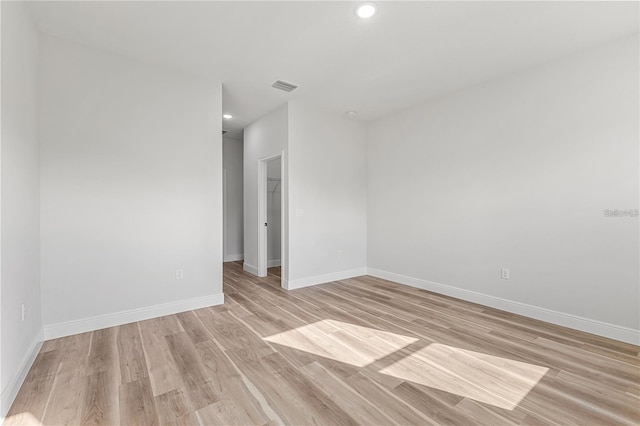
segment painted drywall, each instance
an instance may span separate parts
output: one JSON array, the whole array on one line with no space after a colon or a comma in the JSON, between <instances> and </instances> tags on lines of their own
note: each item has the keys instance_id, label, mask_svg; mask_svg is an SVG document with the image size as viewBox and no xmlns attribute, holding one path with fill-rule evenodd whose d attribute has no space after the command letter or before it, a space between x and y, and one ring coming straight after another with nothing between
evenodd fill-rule
<instances>
[{"instance_id":1,"label":"painted drywall","mask_svg":"<svg viewBox=\"0 0 640 426\"><path fill-rule=\"evenodd\" d=\"M222 299L222 263L223 257L221 95L220 84L147 65L119 56L43 35L41 39L39 84L41 152L42 310L46 336L71 332L96 324L109 324L104 318L130 322L138 313L150 316L176 309L188 309ZM184 278L176 279L176 269L183 269Z\"/></svg>"},{"instance_id":2,"label":"painted drywall","mask_svg":"<svg viewBox=\"0 0 640 426\"><path fill-rule=\"evenodd\" d=\"M347 117L327 112L300 101L291 101L289 105L289 243L290 263L288 285L290 289L364 274L366 266L367 216L367 182L365 152L365 129L363 124Z\"/></svg>"},{"instance_id":3,"label":"painted drywall","mask_svg":"<svg viewBox=\"0 0 640 426\"><path fill-rule=\"evenodd\" d=\"M0 417L5 415L30 366L42 338L40 279L40 183L37 114L37 72L39 43L37 30L24 3L16 2L2 2L1 39L2 60L1 79L2 90L1 143L1 284L0 292L1 308L1 348L0 379L2 394L0 412ZM22 303L26 308L26 318L22 321Z\"/></svg>"},{"instance_id":4,"label":"painted drywall","mask_svg":"<svg viewBox=\"0 0 640 426\"><path fill-rule=\"evenodd\" d=\"M258 162L262 158L284 154L284 174L281 184L285 207L287 203L287 185L288 119L288 105L284 104L252 123L244 129L244 270L257 275L258 256ZM282 274L283 281L287 279L288 269L286 260L288 255L286 242L287 234L288 215L285 209L284 213L284 254Z\"/></svg>"},{"instance_id":5,"label":"painted drywall","mask_svg":"<svg viewBox=\"0 0 640 426\"><path fill-rule=\"evenodd\" d=\"M367 164L368 170L368 266L371 271L409 283L470 295L475 294L523 304L564 315L638 331L640 321L639 250L639 226L637 217L605 217L604 209L639 209L639 129L638 34L477 87L464 90L369 124L368 129ZM510 269L510 280L500 279L501 266Z\"/></svg>"},{"instance_id":6,"label":"painted drywall","mask_svg":"<svg viewBox=\"0 0 640 426\"><path fill-rule=\"evenodd\" d=\"M224 261L235 261L243 259L243 165L243 144L242 140L225 137L223 137L223 164L225 176L225 189L224 200L225 204L224 211Z\"/></svg>"},{"instance_id":7,"label":"painted drywall","mask_svg":"<svg viewBox=\"0 0 640 426\"><path fill-rule=\"evenodd\" d=\"M277 158L267 162L267 221L268 225L267 234L267 267L281 266L281 220L282 216L281 197L282 196L281 189L281 158Z\"/></svg>"}]
</instances>

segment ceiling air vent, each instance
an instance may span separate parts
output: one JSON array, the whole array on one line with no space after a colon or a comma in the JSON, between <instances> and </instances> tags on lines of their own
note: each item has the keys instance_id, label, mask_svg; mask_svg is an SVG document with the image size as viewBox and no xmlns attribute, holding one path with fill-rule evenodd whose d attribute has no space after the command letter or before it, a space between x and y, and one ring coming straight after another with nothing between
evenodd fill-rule
<instances>
[{"instance_id":1,"label":"ceiling air vent","mask_svg":"<svg viewBox=\"0 0 640 426\"><path fill-rule=\"evenodd\" d=\"M278 80L272 84L272 87L281 90L288 92L295 90L298 86L294 84L279 80Z\"/></svg>"}]
</instances>

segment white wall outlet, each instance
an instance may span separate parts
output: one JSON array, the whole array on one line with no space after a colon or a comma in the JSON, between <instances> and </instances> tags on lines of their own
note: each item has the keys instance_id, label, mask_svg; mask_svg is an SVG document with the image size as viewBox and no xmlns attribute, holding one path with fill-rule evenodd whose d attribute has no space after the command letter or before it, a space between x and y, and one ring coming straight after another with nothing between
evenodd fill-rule
<instances>
[{"instance_id":1,"label":"white wall outlet","mask_svg":"<svg viewBox=\"0 0 640 426\"><path fill-rule=\"evenodd\" d=\"M26 315L26 308L24 302L21 306L21 317L22 321L25 321Z\"/></svg>"},{"instance_id":2,"label":"white wall outlet","mask_svg":"<svg viewBox=\"0 0 640 426\"><path fill-rule=\"evenodd\" d=\"M183 269L176 269L175 274L175 278L176 280L180 280L183 279L184 275Z\"/></svg>"},{"instance_id":3,"label":"white wall outlet","mask_svg":"<svg viewBox=\"0 0 640 426\"><path fill-rule=\"evenodd\" d=\"M297 209L296 210L296 217L303 217L304 215L304 209L300 208L299 208Z\"/></svg>"},{"instance_id":4,"label":"white wall outlet","mask_svg":"<svg viewBox=\"0 0 640 426\"><path fill-rule=\"evenodd\" d=\"M341 258L343 254L343 250L341 249L340 248L337 252L337 257L340 258Z\"/></svg>"},{"instance_id":5,"label":"white wall outlet","mask_svg":"<svg viewBox=\"0 0 640 426\"><path fill-rule=\"evenodd\" d=\"M506 268L501 268L501 278L506 280L510 279L510 270Z\"/></svg>"}]
</instances>

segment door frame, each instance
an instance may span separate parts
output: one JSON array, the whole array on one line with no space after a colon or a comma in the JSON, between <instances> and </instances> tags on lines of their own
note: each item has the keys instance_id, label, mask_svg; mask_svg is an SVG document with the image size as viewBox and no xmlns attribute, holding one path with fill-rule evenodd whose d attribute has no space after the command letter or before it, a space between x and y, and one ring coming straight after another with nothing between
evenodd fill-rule
<instances>
[{"instance_id":1,"label":"door frame","mask_svg":"<svg viewBox=\"0 0 640 426\"><path fill-rule=\"evenodd\" d=\"M227 230L228 220L228 208L227 185L227 169L223 167L223 262L226 261L225 257L227 256L228 250L228 234Z\"/></svg>"},{"instance_id":2,"label":"door frame","mask_svg":"<svg viewBox=\"0 0 640 426\"><path fill-rule=\"evenodd\" d=\"M281 240L281 251L280 255L281 263L281 271L285 270L287 260L284 255L286 253L285 248L285 188L288 188L285 184L285 154L282 150L279 154L258 158L258 221L257 225L258 229L257 270L257 276L262 277L267 277L267 245L268 239L266 222L267 224L267 209L267 162L280 158L281 176ZM281 276L281 287L284 274L282 271Z\"/></svg>"}]
</instances>

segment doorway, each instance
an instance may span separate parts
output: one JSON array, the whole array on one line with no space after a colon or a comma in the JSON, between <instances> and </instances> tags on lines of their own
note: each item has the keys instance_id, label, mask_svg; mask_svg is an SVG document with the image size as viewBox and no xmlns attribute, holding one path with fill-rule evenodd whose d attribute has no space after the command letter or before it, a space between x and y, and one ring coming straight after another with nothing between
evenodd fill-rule
<instances>
[{"instance_id":1,"label":"doorway","mask_svg":"<svg viewBox=\"0 0 640 426\"><path fill-rule=\"evenodd\" d=\"M282 154L260 159L258 172L259 182L259 213L258 252L258 273L260 277L272 276L282 283L283 243L283 171Z\"/></svg>"}]
</instances>

